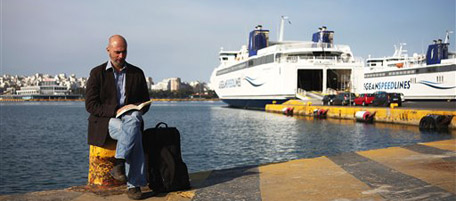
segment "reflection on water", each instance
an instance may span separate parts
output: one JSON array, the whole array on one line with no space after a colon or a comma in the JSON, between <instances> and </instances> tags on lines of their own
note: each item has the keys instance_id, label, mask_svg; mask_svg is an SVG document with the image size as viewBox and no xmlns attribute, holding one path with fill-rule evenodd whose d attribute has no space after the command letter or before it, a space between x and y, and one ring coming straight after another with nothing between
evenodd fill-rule
<instances>
[{"instance_id":1,"label":"reflection on water","mask_svg":"<svg viewBox=\"0 0 456 201\"><path fill-rule=\"evenodd\" d=\"M253 165L326 155L332 155L343 152L373 149L453 138L455 133L447 134L427 132L420 132L416 126L395 125L378 123L372 124L357 123L352 120L342 120L330 119L322 120L309 117L289 117L279 114L229 108L219 102L168 102L164 103L153 103L150 110L144 117L146 128L153 127L159 122L164 121L170 126L177 127L181 133L183 157L191 172L215 169L220 169L248 165ZM62 103L1 103L1 141L0 194L16 193L83 185L87 182L88 161L87 128L87 113L82 102Z\"/></svg>"}]
</instances>

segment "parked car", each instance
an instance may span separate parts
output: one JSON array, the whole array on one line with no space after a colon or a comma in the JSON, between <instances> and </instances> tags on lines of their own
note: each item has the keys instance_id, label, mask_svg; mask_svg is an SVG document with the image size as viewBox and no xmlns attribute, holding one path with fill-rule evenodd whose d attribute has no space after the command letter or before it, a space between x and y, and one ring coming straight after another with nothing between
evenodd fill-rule
<instances>
[{"instance_id":1,"label":"parked car","mask_svg":"<svg viewBox=\"0 0 456 201\"><path fill-rule=\"evenodd\" d=\"M405 97L403 93L398 93L400 94L401 102L404 102L405 101ZM401 103L399 106L400 106L403 104Z\"/></svg>"},{"instance_id":2,"label":"parked car","mask_svg":"<svg viewBox=\"0 0 456 201\"><path fill-rule=\"evenodd\" d=\"M334 104L332 105L351 105L356 97L357 96L353 93L343 92L342 93L338 93L334 98L332 103Z\"/></svg>"},{"instance_id":3,"label":"parked car","mask_svg":"<svg viewBox=\"0 0 456 201\"><path fill-rule=\"evenodd\" d=\"M397 106L402 106L402 99L403 95L400 93L388 93L383 91L379 91L374 93L374 99L372 103L375 106L386 106L386 107L390 106L391 103L396 103L399 105Z\"/></svg>"},{"instance_id":4,"label":"parked car","mask_svg":"<svg viewBox=\"0 0 456 201\"><path fill-rule=\"evenodd\" d=\"M332 105L332 102L334 98L336 95L325 95L322 100L323 105Z\"/></svg>"},{"instance_id":5,"label":"parked car","mask_svg":"<svg viewBox=\"0 0 456 201\"><path fill-rule=\"evenodd\" d=\"M354 99L354 105L359 105L366 106L372 104L373 101L375 97L374 98L374 94L367 93L363 93L358 96L358 97Z\"/></svg>"}]
</instances>

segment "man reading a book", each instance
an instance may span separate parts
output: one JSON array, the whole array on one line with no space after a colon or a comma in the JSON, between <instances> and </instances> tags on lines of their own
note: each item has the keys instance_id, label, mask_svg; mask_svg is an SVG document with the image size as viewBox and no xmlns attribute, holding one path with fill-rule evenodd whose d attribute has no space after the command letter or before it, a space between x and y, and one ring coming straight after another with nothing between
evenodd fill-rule
<instances>
[{"instance_id":1,"label":"man reading a book","mask_svg":"<svg viewBox=\"0 0 456 201\"><path fill-rule=\"evenodd\" d=\"M145 170L145 162L141 136L142 128L142 115L149 110L149 106L144 107L141 111L133 110L115 118L116 114L122 110L142 103L150 100L147 86L144 74L141 69L126 62L127 50L127 43L124 37L118 35L114 35L109 38L109 42L106 49L109 57L109 61L96 67L91 70L86 89L86 98L85 102L86 110L90 113L88 129L88 144L96 146L103 146L110 138L117 140L116 155L115 153L116 162L111 174L115 179L123 182L127 182L127 194L130 199L141 199L142 195L140 187L147 185Z\"/></svg>"}]
</instances>

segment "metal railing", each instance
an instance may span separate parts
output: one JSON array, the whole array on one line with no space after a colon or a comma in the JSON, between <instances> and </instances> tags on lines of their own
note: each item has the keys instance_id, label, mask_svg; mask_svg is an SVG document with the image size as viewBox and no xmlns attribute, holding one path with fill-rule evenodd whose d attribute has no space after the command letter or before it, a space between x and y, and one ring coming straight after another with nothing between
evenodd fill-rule
<instances>
[{"instance_id":1,"label":"metal railing","mask_svg":"<svg viewBox=\"0 0 456 201\"><path fill-rule=\"evenodd\" d=\"M285 60L288 63L297 63L303 61L309 62L312 63L322 63L320 62L328 63L328 62L333 64L338 63L351 63L360 62L363 60L356 58L343 58L339 56L314 56L296 55L289 55L291 56L287 56Z\"/></svg>"},{"instance_id":2,"label":"metal railing","mask_svg":"<svg viewBox=\"0 0 456 201\"><path fill-rule=\"evenodd\" d=\"M301 95L302 96L306 96L307 95L307 91L303 89L299 88L297 90L297 94Z\"/></svg>"}]
</instances>

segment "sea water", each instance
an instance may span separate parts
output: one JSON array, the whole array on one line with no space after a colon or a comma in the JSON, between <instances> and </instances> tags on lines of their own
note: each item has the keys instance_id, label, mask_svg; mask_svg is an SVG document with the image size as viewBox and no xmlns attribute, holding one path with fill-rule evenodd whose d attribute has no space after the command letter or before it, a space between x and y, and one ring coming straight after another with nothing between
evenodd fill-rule
<instances>
[{"instance_id":1,"label":"sea water","mask_svg":"<svg viewBox=\"0 0 456 201\"><path fill-rule=\"evenodd\" d=\"M183 159L191 172L219 169L286 161L294 159L333 155L338 153L405 145L453 138L454 134L444 133L420 132L416 126L408 126L384 124L369 124L357 123L352 120L319 120L301 117L289 117L274 113L230 108L220 102L154 102L148 113L144 115L145 128L153 127L160 122L164 122L173 127L177 127L181 134L181 142ZM87 184L89 147L87 143L87 119L89 115L86 111L83 102L19 102L17 103L0 103L0 126L1 130L0 151L0 194L10 194L78 186Z\"/></svg>"}]
</instances>

